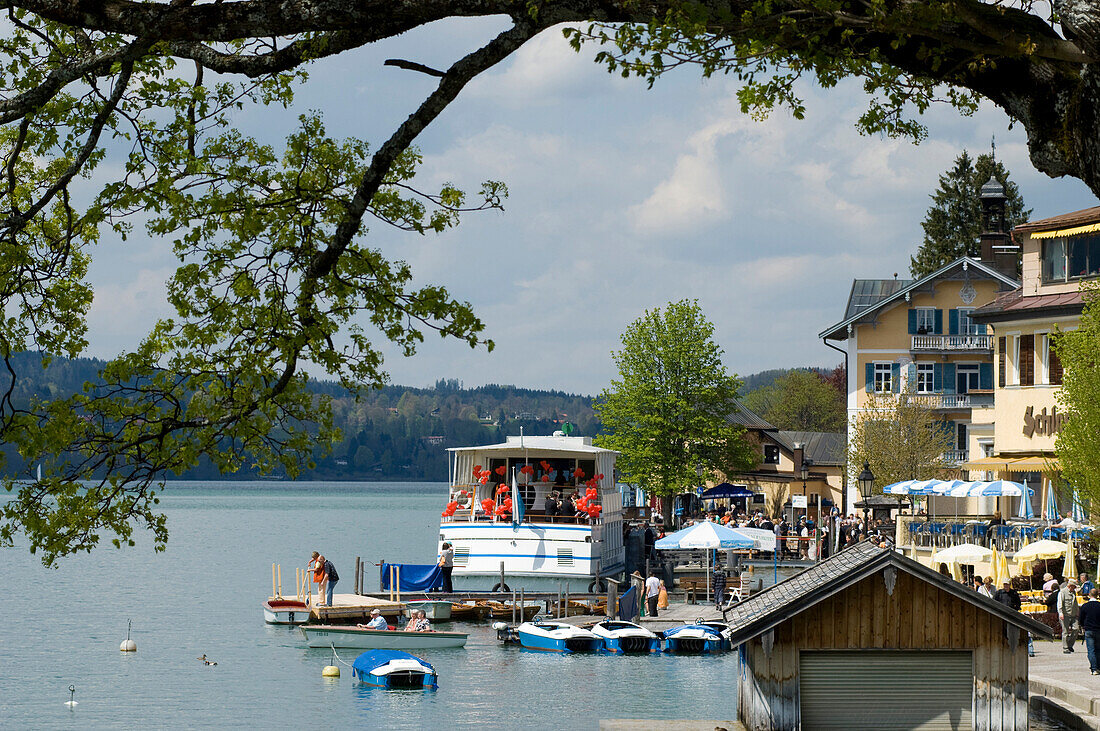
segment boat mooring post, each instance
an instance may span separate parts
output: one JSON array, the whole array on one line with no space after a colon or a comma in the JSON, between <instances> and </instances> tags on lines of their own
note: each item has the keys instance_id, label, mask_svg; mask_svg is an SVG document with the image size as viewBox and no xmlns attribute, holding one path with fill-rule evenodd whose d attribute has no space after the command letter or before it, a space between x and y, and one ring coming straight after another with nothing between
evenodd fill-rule
<instances>
[{"instance_id":1,"label":"boat mooring post","mask_svg":"<svg viewBox=\"0 0 1100 731\"><path fill-rule=\"evenodd\" d=\"M556 598L556 606L557 618L561 619L561 607L562 589L562 585L559 580Z\"/></svg>"},{"instance_id":2,"label":"boat mooring post","mask_svg":"<svg viewBox=\"0 0 1100 731\"><path fill-rule=\"evenodd\" d=\"M516 595L515 590L512 590L512 623L514 627L516 624Z\"/></svg>"},{"instance_id":3,"label":"boat mooring post","mask_svg":"<svg viewBox=\"0 0 1100 731\"><path fill-rule=\"evenodd\" d=\"M521 586L520 591L520 615L521 621L525 621L525 588Z\"/></svg>"},{"instance_id":4,"label":"boat mooring post","mask_svg":"<svg viewBox=\"0 0 1100 731\"><path fill-rule=\"evenodd\" d=\"M565 584L565 588L563 616L568 618L569 590L569 584L567 581Z\"/></svg>"},{"instance_id":5,"label":"boat mooring post","mask_svg":"<svg viewBox=\"0 0 1100 731\"><path fill-rule=\"evenodd\" d=\"M505 586L505 565L504 561L500 561L500 590L503 594L506 591Z\"/></svg>"},{"instance_id":6,"label":"boat mooring post","mask_svg":"<svg viewBox=\"0 0 1100 731\"><path fill-rule=\"evenodd\" d=\"M359 582L360 572L361 558L357 555L355 562L354 590L355 595L360 595L360 586Z\"/></svg>"},{"instance_id":7,"label":"boat mooring post","mask_svg":"<svg viewBox=\"0 0 1100 731\"><path fill-rule=\"evenodd\" d=\"M365 562L360 564L360 570L359 585L361 589L363 594L365 594Z\"/></svg>"}]
</instances>

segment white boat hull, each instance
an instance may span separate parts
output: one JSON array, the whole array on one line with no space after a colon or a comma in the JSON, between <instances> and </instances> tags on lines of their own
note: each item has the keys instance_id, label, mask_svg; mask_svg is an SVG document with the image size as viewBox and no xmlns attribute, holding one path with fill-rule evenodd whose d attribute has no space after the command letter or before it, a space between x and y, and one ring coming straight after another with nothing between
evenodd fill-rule
<instances>
[{"instance_id":1,"label":"white boat hull","mask_svg":"<svg viewBox=\"0 0 1100 731\"><path fill-rule=\"evenodd\" d=\"M407 609L404 610L404 615L409 617L412 609L423 609L428 619L442 621L451 619L452 606L450 601L438 601L434 600L416 601L406 601Z\"/></svg>"},{"instance_id":2,"label":"white boat hull","mask_svg":"<svg viewBox=\"0 0 1100 731\"><path fill-rule=\"evenodd\" d=\"M461 647L465 645L468 635L464 633L444 632L409 632L398 630L371 630L362 628L327 625L304 625L300 628L306 638L308 647L319 648L335 647L341 648L414 650Z\"/></svg>"},{"instance_id":3,"label":"white boat hull","mask_svg":"<svg viewBox=\"0 0 1100 731\"><path fill-rule=\"evenodd\" d=\"M310 617L310 611L308 607L300 602L281 600L269 601L263 603L264 622L269 624L300 625L308 621Z\"/></svg>"}]
</instances>

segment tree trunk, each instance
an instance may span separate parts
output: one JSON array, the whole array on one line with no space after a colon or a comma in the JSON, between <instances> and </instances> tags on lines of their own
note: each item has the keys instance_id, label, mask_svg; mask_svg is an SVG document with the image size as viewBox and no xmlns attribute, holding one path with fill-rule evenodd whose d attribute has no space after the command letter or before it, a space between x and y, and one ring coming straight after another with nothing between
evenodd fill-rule
<instances>
[{"instance_id":1,"label":"tree trunk","mask_svg":"<svg viewBox=\"0 0 1100 731\"><path fill-rule=\"evenodd\" d=\"M669 529L672 525L672 507L675 500L675 495L660 495L662 511L662 523L664 528Z\"/></svg>"}]
</instances>

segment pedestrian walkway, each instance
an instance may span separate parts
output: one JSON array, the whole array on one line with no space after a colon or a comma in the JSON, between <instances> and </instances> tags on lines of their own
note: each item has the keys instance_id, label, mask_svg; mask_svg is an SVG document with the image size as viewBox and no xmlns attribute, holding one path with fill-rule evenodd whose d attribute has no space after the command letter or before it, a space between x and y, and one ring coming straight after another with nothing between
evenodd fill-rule
<instances>
[{"instance_id":1,"label":"pedestrian walkway","mask_svg":"<svg viewBox=\"0 0 1100 731\"><path fill-rule=\"evenodd\" d=\"M1100 730L1100 676L1091 676L1084 642L1077 642L1073 654L1063 654L1061 642L1040 641L1034 643L1035 655L1029 662L1029 689L1034 701L1036 696L1042 696L1068 709L1080 724L1073 726ZM1056 709L1048 709L1053 717L1057 718Z\"/></svg>"}]
</instances>

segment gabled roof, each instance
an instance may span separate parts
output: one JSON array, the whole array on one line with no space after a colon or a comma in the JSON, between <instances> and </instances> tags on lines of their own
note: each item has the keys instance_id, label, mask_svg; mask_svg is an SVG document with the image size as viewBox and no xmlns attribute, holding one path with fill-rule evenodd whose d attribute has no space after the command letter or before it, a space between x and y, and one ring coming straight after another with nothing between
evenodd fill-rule
<instances>
[{"instance_id":1,"label":"gabled roof","mask_svg":"<svg viewBox=\"0 0 1100 731\"><path fill-rule=\"evenodd\" d=\"M779 431L778 436L792 452L795 444L800 443L804 444L804 455L816 465L829 466L841 465L845 463L845 455L847 444L847 433L829 433L802 431Z\"/></svg>"},{"instance_id":2,"label":"gabled roof","mask_svg":"<svg viewBox=\"0 0 1100 731\"><path fill-rule=\"evenodd\" d=\"M768 422L744 405L739 399L734 399L735 410L726 417L727 423L739 425L747 429L758 429L766 431L777 431L777 427Z\"/></svg>"},{"instance_id":3,"label":"gabled roof","mask_svg":"<svg viewBox=\"0 0 1100 731\"><path fill-rule=\"evenodd\" d=\"M920 578L965 601L975 605L1024 630L1048 638L1054 637L1051 628L977 592L889 548L881 548L868 541L864 541L835 555L796 575L736 605L726 613L726 620L732 632L732 645L737 646L776 627L787 619L808 609L833 595L890 566Z\"/></svg>"},{"instance_id":4,"label":"gabled roof","mask_svg":"<svg viewBox=\"0 0 1100 731\"><path fill-rule=\"evenodd\" d=\"M845 319L819 333L818 338L844 340L848 338L847 327L863 317L904 299L906 295L936 279L944 276L956 269L961 269L964 264L991 278L999 281L1003 284L1014 289L1019 287L1020 283L977 259L969 257L961 257L936 271L920 279L912 280L892 293L853 313L853 300L856 284L853 285L853 293L850 297ZM856 282L879 281L883 280L856 280Z\"/></svg>"},{"instance_id":5,"label":"gabled roof","mask_svg":"<svg viewBox=\"0 0 1100 731\"><path fill-rule=\"evenodd\" d=\"M1013 228L1013 233L1028 233L1050 229L1066 228L1100 222L1100 206L1062 214L1048 218L1028 221Z\"/></svg>"},{"instance_id":6,"label":"gabled roof","mask_svg":"<svg viewBox=\"0 0 1100 731\"><path fill-rule=\"evenodd\" d=\"M901 280L895 279L855 279L853 283L844 317L846 319L861 313L902 289L912 284L913 280L907 279Z\"/></svg>"}]
</instances>

